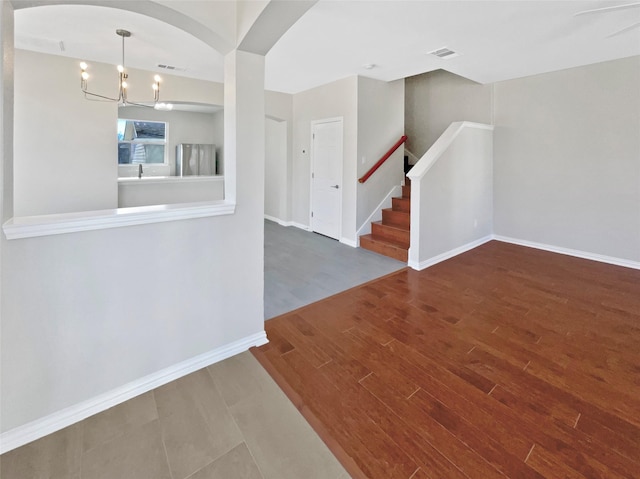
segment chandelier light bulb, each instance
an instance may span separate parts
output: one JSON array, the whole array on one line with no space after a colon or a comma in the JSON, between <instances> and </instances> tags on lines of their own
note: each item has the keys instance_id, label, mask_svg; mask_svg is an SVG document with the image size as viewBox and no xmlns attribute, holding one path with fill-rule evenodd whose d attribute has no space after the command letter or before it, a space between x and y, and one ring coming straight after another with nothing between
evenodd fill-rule
<instances>
[{"instance_id":1,"label":"chandelier light bulb","mask_svg":"<svg viewBox=\"0 0 640 479\"><path fill-rule=\"evenodd\" d=\"M96 101L104 101L117 102L119 106L132 105L151 108L158 107L160 99L160 86L161 78L158 74L153 76L154 82L152 85L153 92L153 105L149 105L149 102L136 102L127 100L128 76L125 66L125 39L132 36L130 31L122 29L116 29L116 35L121 38L122 51L122 59L121 63L117 65L118 77L118 92L117 97L102 94L94 92L88 90L88 80L90 76L86 71L88 64L84 61L80 61L81 75L80 87L85 99ZM167 104L162 104L161 108L166 109L171 109L173 105Z\"/></svg>"}]
</instances>

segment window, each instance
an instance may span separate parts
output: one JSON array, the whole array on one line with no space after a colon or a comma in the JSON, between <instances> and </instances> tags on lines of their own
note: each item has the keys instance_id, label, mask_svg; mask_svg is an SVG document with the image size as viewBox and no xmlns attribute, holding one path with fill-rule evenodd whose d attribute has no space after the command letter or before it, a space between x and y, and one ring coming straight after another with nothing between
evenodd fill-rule
<instances>
[{"instance_id":1,"label":"window","mask_svg":"<svg viewBox=\"0 0 640 479\"><path fill-rule=\"evenodd\" d=\"M118 139L118 165L125 165L152 164L167 164L166 151L166 123L160 122L118 119L117 129Z\"/></svg>"}]
</instances>

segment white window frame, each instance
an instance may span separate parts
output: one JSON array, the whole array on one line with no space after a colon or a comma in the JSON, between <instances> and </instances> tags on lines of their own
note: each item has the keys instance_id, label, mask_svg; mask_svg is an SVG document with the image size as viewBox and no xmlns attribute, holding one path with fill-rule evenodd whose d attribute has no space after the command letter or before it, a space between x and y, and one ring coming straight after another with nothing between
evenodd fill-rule
<instances>
[{"instance_id":1,"label":"white window frame","mask_svg":"<svg viewBox=\"0 0 640 479\"><path fill-rule=\"evenodd\" d=\"M162 123L165 125L165 134L164 139L146 139L118 140L118 146L122 143L148 145L155 145L162 144L164 147L164 154L163 163L143 163L143 175L147 177L150 176L170 176L169 154L168 150L169 142L169 122L157 120L148 120L132 118L126 118L118 117L117 121L147 122ZM138 164L120 164L118 161L118 177L123 178L137 176L139 167Z\"/></svg>"}]
</instances>

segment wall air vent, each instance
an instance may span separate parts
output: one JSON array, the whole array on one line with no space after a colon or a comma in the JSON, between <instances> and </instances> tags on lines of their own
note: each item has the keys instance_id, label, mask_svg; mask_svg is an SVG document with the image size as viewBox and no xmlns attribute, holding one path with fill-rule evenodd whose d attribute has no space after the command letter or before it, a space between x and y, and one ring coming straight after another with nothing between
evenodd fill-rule
<instances>
[{"instance_id":1,"label":"wall air vent","mask_svg":"<svg viewBox=\"0 0 640 479\"><path fill-rule=\"evenodd\" d=\"M456 57L460 55L460 54L448 48L445 47L429 52L430 55L433 55L438 57L442 59L448 59Z\"/></svg>"},{"instance_id":2,"label":"wall air vent","mask_svg":"<svg viewBox=\"0 0 640 479\"><path fill-rule=\"evenodd\" d=\"M157 67L169 71L182 71L180 72L186 71L186 68L184 67L179 67L171 65L161 64L157 64Z\"/></svg>"}]
</instances>

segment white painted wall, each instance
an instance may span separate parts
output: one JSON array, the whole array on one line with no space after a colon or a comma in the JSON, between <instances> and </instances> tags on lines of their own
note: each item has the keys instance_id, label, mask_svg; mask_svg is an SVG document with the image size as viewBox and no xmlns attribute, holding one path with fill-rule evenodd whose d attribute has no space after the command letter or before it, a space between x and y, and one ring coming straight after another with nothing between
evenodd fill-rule
<instances>
[{"instance_id":1,"label":"white painted wall","mask_svg":"<svg viewBox=\"0 0 640 479\"><path fill-rule=\"evenodd\" d=\"M166 368L263 332L264 94L264 57L234 51L227 56L225 99L225 133L229 172L224 181L232 181L230 198L237 201L235 215L169 222L9 241L1 234L2 273L0 341L0 431L4 433L76 406L82 402L130 384ZM3 32L12 30L12 13L7 2L2 2L3 73L12 70L12 42ZM3 75L2 115L4 138L10 129L12 86ZM3 192L11 191L14 177L6 175L15 162L3 139ZM57 113L60 121L72 121L65 108ZM3 222L9 219L11 212L4 211Z\"/></svg>"},{"instance_id":2,"label":"white painted wall","mask_svg":"<svg viewBox=\"0 0 640 479\"><path fill-rule=\"evenodd\" d=\"M445 130L452 123L458 121L467 121L492 124L492 85L483 85L443 70L438 70L405 79L405 115L406 133L408 137L406 145L407 149L420 158Z\"/></svg>"},{"instance_id":3,"label":"white painted wall","mask_svg":"<svg viewBox=\"0 0 640 479\"><path fill-rule=\"evenodd\" d=\"M357 102L357 93L358 79L354 76L293 95L293 115L294 119L293 142L292 197L292 219L294 223L308 227L310 223L310 187L311 173L310 169L311 121L329 118L343 117L344 123L342 194L343 194L342 232L343 238L350 242L356 241L357 163L357 117L358 113Z\"/></svg>"},{"instance_id":4,"label":"white painted wall","mask_svg":"<svg viewBox=\"0 0 640 479\"><path fill-rule=\"evenodd\" d=\"M640 261L640 87L640 57L635 57L509 81L495 84L495 233L502 236L547 245L634 261Z\"/></svg>"},{"instance_id":5,"label":"white painted wall","mask_svg":"<svg viewBox=\"0 0 640 479\"><path fill-rule=\"evenodd\" d=\"M287 211L287 192L288 188L287 177L287 122L283 121L277 121L266 117L265 124L265 215L266 216L281 223L286 223Z\"/></svg>"},{"instance_id":6,"label":"white painted wall","mask_svg":"<svg viewBox=\"0 0 640 479\"><path fill-rule=\"evenodd\" d=\"M215 144L216 139L223 138L223 123L215 121L214 113L203 113L172 110L173 111L162 111L141 107L129 106L118 108L118 117L126 119L160 121L167 123L167 151L170 170L170 175L175 175L176 169L176 146L181 143L192 143ZM137 165L132 168L137 171ZM216 153L219 148L216 144Z\"/></svg>"},{"instance_id":7,"label":"white painted wall","mask_svg":"<svg viewBox=\"0 0 640 479\"><path fill-rule=\"evenodd\" d=\"M169 103L174 102L185 102L202 103L216 105L224 105L224 87L223 83L195 79L161 73L160 101ZM129 74L128 87L128 98L132 100L153 99L151 85L154 73L148 71L126 68ZM114 66L110 66L112 72ZM93 62L91 66L93 69Z\"/></svg>"},{"instance_id":8,"label":"white painted wall","mask_svg":"<svg viewBox=\"0 0 640 479\"><path fill-rule=\"evenodd\" d=\"M224 199L224 178L221 176L209 177L163 178L145 177L140 180L136 177L118 180L118 208L157 205L200 202L207 201L218 201Z\"/></svg>"},{"instance_id":9,"label":"white painted wall","mask_svg":"<svg viewBox=\"0 0 640 479\"><path fill-rule=\"evenodd\" d=\"M409 173L411 180L411 247L409 251L409 265L416 269L422 269L449 256L452 252L459 251L490 237L493 230L492 218L493 214L493 131L489 125L474 125L460 122L452 124Z\"/></svg>"},{"instance_id":10,"label":"white painted wall","mask_svg":"<svg viewBox=\"0 0 640 479\"><path fill-rule=\"evenodd\" d=\"M114 103L92 102L84 100L79 87L79 66L76 60L21 50L15 50L15 120L14 207L16 216L26 216L113 208L117 207L117 143L116 126L117 108ZM108 90L111 84L99 81L102 76L113 78L111 69L102 64L94 64L95 87Z\"/></svg>"},{"instance_id":11,"label":"white painted wall","mask_svg":"<svg viewBox=\"0 0 640 479\"><path fill-rule=\"evenodd\" d=\"M0 195L0 213L4 219L13 216L14 192L13 171L14 137L14 35L13 8L10 2L0 2L0 40L3 54L0 66L0 92L1 96L0 123L0 129L2 133L0 137L0 151L3 159L0 171L0 177L2 188ZM0 267L2 264L3 243L0 239ZM0 302L1 304L2 280L0 276Z\"/></svg>"},{"instance_id":12,"label":"white painted wall","mask_svg":"<svg viewBox=\"0 0 640 479\"><path fill-rule=\"evenodd\" d=\"M219 175L224 175L224 109L213 113L213 119L212 130L213 132L212 143L216 145L217 171Z\"/></svg>"},{"instance_id":13,"label":"white painted wall","mask_svg":"<svg viewBox=\"0 0 640 479\"><path fill-rule=\"evenodd\" d=\"M357 178L362 177L404 134L404 80L385 82L358 76L358 83ZM392 189L400 185L404 177L403 164L404 149L402 145L364 184L357 183L357 228L361 228Z\"/></svg>"},{"instance_id":14,"label":"white painted wall","mask_svg":"<svg viewBox=\"0 0 640 479\"><path fill-rule=\"evenodd\" d=\"M273 120L286 123L286 156L284 192L277 193L280 198L280 214L279 219L286 224L290 224L292 216L293 174L293 127L294 123L293 116L293 95L277 92L269 91L265 91L265 109L267 117ZM265 189L269 190L271 188L270 181L266 179Z\"/></svg>"}]
</instances>

